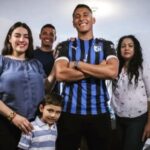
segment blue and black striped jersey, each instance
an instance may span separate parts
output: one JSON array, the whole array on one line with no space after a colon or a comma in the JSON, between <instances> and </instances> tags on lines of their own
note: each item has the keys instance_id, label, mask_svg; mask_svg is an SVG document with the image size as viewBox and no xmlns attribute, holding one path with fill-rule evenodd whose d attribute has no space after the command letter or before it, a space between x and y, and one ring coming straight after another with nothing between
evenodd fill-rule
<instances>
[{"instance_id":1,"label":"blue and black striped jersey","mask_svg":"<svg viewBox=\"0 0 150 150\"><path fill-rule=\"evenodd\" d=\"M105 82L105 80L94 77L90 77L85 79L74 82L65 82L64 85L62 94L64 98L64 104L63 111L66 112L77 114L85 115L90 114L94 115L102 113L105 113L109 111L108 109L107 102L109 100L108 93ZM100 63L109 56L112 55L116 55L116 51L115 53L113 42L107 41L103 39L96 39L86 40L76 39L73 41L67 41L60 43L57 47L58 52L59 50L59 59L66 57L69 61L74 61L78 60L83 61L87 63L94 64L98 64Z\"/></svg>"}]
</instances>

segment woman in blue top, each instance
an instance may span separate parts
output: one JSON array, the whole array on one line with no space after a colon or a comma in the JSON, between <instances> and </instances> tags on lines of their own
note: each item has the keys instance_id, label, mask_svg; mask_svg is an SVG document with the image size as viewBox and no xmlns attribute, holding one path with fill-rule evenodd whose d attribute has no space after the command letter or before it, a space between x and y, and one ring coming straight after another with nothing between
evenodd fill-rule
<instances>
[{"instance_id":1,"label":"woman in blue top","mask_svg":"<svg viewBox=\"0 0 150 150\"><path fill-rule=\"evenodd\" d=\"M35 113L37 106L42 99L45 93L44 88L44 79L45 75L42 66L38 60L32 59L31 52L33 48L33 40L31 31L29 27L25 23L17 22L10 28L7 35L4 43L4 47L2 51L2 55L0 55L0 150L15 150L17 147L19 139L20 139L21 131L25 133L29 133L33 128L29 121L33 120L35 116ZM49 76L46 81L48 86L51 79L51 76Z\"/></svg>"}]
</instances>

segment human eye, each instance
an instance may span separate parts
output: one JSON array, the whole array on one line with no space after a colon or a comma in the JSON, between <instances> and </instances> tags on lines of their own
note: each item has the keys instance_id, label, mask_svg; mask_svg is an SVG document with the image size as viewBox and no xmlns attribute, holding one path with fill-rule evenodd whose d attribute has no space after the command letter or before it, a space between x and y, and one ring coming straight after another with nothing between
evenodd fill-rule
<instances>
[{"instance_id":1,"label":"human eye","mask_svg":"<svg viewBox=\"0 0 150 150\"><path fill-rule=\"evenodd\" d=\"M61 111L57 111L56 114L59 115L60 115Z\"/></svg>"},{"instance_id":2,"label":"human eye","mask_svg":"<svg viewBox=\"0 0 150 150\"><path fill-rule=\"evenodd\" d=\"M74 14L74 19L79 19L80 17L79 13L78 15L77 13L75 16Z\"/></svg>"},{"instance_id":3,"label":"human eye","mask_svg":"<svg viewBox=\"0 0 150 150\"><path fill-rule=\"evenodd\" d=\"M129 47L132 48L135 46L133 44L129 44Z\"/></svg>"},{"instance_id":4,"label":"human eye","mask_svg":"<svg viewBox=\"0 0 150 150\"><path fill-rule=\"evenodd\" d=\"M22 34L16 33L15 32L14 37L19 38L21 35Z\"/></svg>"},{"instance_id":5,"label":"human eye","mask_svg":"<svg viewBox=\"0 0 150 150\"><path fill-rule=\"evenodd\" d=\"M27 34L25 34L24 37L25 38L29 39L29 35Z\"/></svg>"},{"instance_id":6,"label":"human eye","mask_svg":"<svg viewBox=\"0 0 150 150\"><path fill-rule=\"evenodd\" d=\"M53 32L52 33L51 31L50 36L54 37L55 36Z\"/></svg>"},{"instance_id":7,"label":"human eye","mask_svg":"<svg viewBox=\"0 0 150 150\"><path fill-rule=\"evenodd\" d=\"M121 48L125 48L126 45L123 44L122 46L121 44Z\"/></svg>"},{"instance_id":8,"label":"human eye","mask_svg":"<svg viewBox=\"0 0 150 150\"><path fill-rule=\"evenodd\" d=\"M53 109L48 109L48 112L51 113L53 112Z\"/></svg>"},{"instance_id":9,"label":"human eye","mask_svg":"<svg viewBox=\"0 0 150 150\"><path fill-rule=\"evenodd\" d=\"M90 15L88 13L84 13L85 18L86 17Z\"/></svg>"},{"instance_id":10,"label":"human eye","mask_svg":"<svg viewBox=\"0 0 150 150\"><path fill-rule=\"evenodd\" d=\"M42 35L47 35L48 33L47 32L43 32Z\"/></svg>"}]
</instances>

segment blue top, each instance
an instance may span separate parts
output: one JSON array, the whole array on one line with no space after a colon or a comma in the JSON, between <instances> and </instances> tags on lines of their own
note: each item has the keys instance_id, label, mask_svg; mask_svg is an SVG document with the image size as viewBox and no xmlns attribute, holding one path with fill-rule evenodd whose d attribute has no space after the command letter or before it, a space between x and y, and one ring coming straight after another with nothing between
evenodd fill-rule
<instances>
[{"instance_id":1,"label":"blue top","mask_svg":"<svg viewBox=\"0 0 150 150\"><path fill-rule=\"evenodd\" d=\"M0 55L0 100L1 100L9 107L19 114L29 119L33 119L35 115L35 112L37 108L37 106L42 99L44 95L44 80L45 74L41 64L38 60L34 59L26 60L16 60Z\"/></svg>"},{"instance_id":2,"label":"blue top","mask_svg":"<svg viewBox=\"0 0 150 150\"><path fill-rule=\"evenodd\" d=\"M19 148L26 150L55 150L55 146L57 135L57 128L56 123L55 123L50 126L42 121L39 117L36 117L35 121L31 122L34 128L29 134L26 134L22 133L22 135L18 145Z\"/></svg>"},{"instance_id":3,"label":"blue top","mask_svg":"<svg viewBox=\"0 0 150 150\"><path fill-rule=\"evenodd\" d=\"M106 87L105 80L94 77L90 77L88 78L72 82L65 82L64 85L62 94L64 98L64 103L63 110L64 112L68 112L73 114L88 115L95 115L109 112L108 107L107 101L109 100L108 92ZM102 39L99 39L95 38L97 39L86 40L76 39L73 41L68 41L61 43L58 45L57 50L59 54L59 58L57 59L66 59L69 61L75 61L77 60L92 64L99 64L104 60L108 59L112 57L116 57L116 56L113 43L111 41L107 41Z\"/></svg>"}]
</instances>

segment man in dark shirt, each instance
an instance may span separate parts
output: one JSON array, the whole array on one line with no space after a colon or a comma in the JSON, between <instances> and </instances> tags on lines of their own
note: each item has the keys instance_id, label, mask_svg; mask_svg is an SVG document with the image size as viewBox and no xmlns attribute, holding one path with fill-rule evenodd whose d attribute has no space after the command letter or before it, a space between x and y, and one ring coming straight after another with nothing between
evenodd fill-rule
<instances>
[{"instance_id":1,"label":"man in dark shirt","mask_svg":"<svg viewBox=\"0 0 150 150\"><path fill-rule=\"evenodd\" d=\"M33 52L33 54L34 58L38 59L43 65L43 67L47 76L49 75L53 67L54 62L53 49L52 51L53 45L54 41L55 43L56 37L56 31L55 27L51 24L45 24L41 29L41 31L39 35L40 41L41 39L41 47L37 47Z\"/></svg>"},{"instance_id":2,"label":"man in dark shirt","mask_svg":"<svg viewBox=\"0 0 150 150\"><path fill-rule=\"evenodd\" d=\"M48 77L51 72L54 64L55 59L54 57L53 44L56 40L56 31L55 27L51 24L45 24L41 29L41 31L39 35L39 37L41 41L41 47L37 47L34 51L33 49L33 57L37 59L42 63L43 67L44 70L46 75L47 75ZM54 87L54 91L58 93L59 93L59 86L58 81Z\"/></svg>"}]
</instances>

